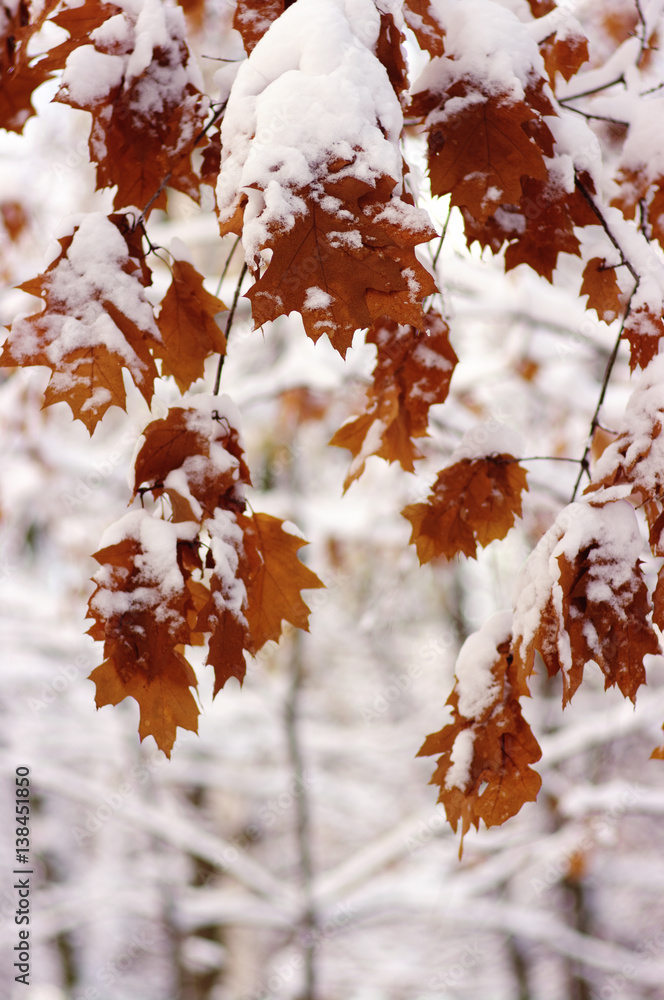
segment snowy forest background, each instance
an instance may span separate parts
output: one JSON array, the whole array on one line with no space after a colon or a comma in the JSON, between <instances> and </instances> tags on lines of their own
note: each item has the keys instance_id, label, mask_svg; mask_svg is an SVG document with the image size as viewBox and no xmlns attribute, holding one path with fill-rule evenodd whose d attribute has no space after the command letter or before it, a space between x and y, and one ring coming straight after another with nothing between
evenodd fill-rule
<instances>
[{"instance_id":1,"label":"snowy forest background","mask_svg":"<svg viewBox=\"0 0 664 1000\"><path fill-rule=\"evenodd\" d=\"M532 461L523 519L505 541L491 544L476 561L419 565L400 508L424 497L436 467L463 439L473 448L509 438L516 456L580 456L615 333L585 312L561 256L556 288L522 266L505 276L501 259L465 248L457 215L422 193L422 202L447 235L437 266L459 366L416 477L370 457L364 477L342 493L349 457L326 443L357 406L376 353L357 341L344 363L324 339L313 346L295 314L252 334L248 303L240 299L223 376L242 414L244 444L260 509L293 521L310 543L303 556L327 587L304 595L313 611L309 635L291 630L252 661L242 690L234 680L211 702L212 678L199 657L203 712L198 736L181 730L170 762L149 738L139 745L135 702L96 711L89 673L100 661L98 646L83 631L95 550L105 528L127 508L132 453L150 412L135 390L129 398L129 418L113 409L92 439L62 404L41 411L44 370L5 371L0 389L0 762L1 766L0 977L3 995L34 1000L428 1000L655 1000L664 996L664 787L661 762L648 760L664 719L664 662L654 656L635 709L588 667L586 683L563 715L559 681L537 674L524 711L543 749L541 795L502 828L468 833L462 854L429 781L434 761L414 757L425 735L444 724L457 649L491 612L508 605L515 571L572 491L578 467L561 461ZM57 80L38 91L38 112L21 134L0 136L0 321L9 324L28 301L14 286L40 271L64 216L111 208L111 194L96 192L87 149L88 115L51 102ZM31 987L13 983L13 778L20 765L30 766L33 791L33 849L38 858L31 930ZM219 238L211 191L200 207L177 193L151 221L151 237L163 247L181 239L214 293L235 238ZM188 4L190 37L212 96L220 60L245 57L228 0ZM639 12L629 0L566 4L593 40L592 59L600 66L634 34ZM628 392L626 353L606 403L606 421L621 414ZM177 397L175 386L162 379L151 414L159 417ZM242 264L238 253L228 268L219 295L231 301ZM423 165L412 184L425 189L423 159L413 134L411 155ZM505 0L503 6L529 18L526 2ZM654 24L662 4L644 4ZM656 50L650 73L664 71Z\"/></svg>"}]
</instances>

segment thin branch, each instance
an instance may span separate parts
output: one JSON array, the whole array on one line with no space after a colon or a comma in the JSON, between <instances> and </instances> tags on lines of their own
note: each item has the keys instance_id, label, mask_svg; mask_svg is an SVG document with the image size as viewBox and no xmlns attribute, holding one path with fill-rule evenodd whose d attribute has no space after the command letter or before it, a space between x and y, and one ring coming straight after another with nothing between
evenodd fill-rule
<instances>
[{"instance_id":1,"label":"thin branch","mask_svg":"<svg viewBox=\"0 0 664 1000\"><path fill-rule=\"evenodd\" d=\"M621 83L625 85L624 75L621 73L616 79L610 82L581 92L577 94L567 96L558 100L558 103L565 106L567 102L596 94L608 89L611 87Z\"/></svg>"},{"instance_id":2,"label":"thin branch","mask_svg":"<svg viewBox=\"0 0 664 1000\"><path fill-rule=\"evenodd\" d=\"M638 286L638 278L636 284L630 295L625 311L617 338L607 364L599 397L591 422L589 434L583 456L580 461L581 467L575 484L570 502L574 502L584 473L590 478L589 457L592 445L592 441L595 430L600 423L599 414L604 401L613 369L616 361L626 322L630 313L632 300Z\"/></svg>"},{"instance_id":3,"label":"thin branch","mask_svg":"<svg viewBox=\"0 0 664 1000\"><path fill-rule=\"evenodd\" d=\"M223 269L215 292L215 296L218 297L220 293L223 282L228 270L233 257L242 237L238 235L232 247Z\"/></svg>"},{"instance_id":4,"label":"thin branch","mask_svg":"<svg viewBox=\"0 0 664 1000\"><path fill-rule=\"evenodd\" d=\"M621 263L628 269L638 286L639 280L639 276L632 264L626 257L617 239L611 230L601 210L592 197L589 191L581 181L577 175L575 175L575 185L586 201L594 213L611 242L620 255Z\"/></svg>"},{"instance_id":5,"label":"thin branch","mask_svg":"<svg viewBox=\"0 0 664 1000\"><path fill-rule=\"evenodd\" d=\"M236 287L233 300L225 330L225 335L227 344L233 322L243 280L247 271L246 261L243 265ZM220 355L214 386L213 395L219 395L220 382L225 358L225 353Z\"/></svg>"},{"instance_id":6,"label":"thin branch","mask_svg":"<svg viewBox=\"0 0 664 1000\"><path fill-rule=\"evenodd\" d=\"M442 249L449 223L453 206L450 199L447 216L442 231L437 249L433 258L433 266L436 267L439 256Z\"/></svg>"},{"instance_id":7,"label":"thin branch","mask_svg":"<svg viewBox=\"0 0 664 1000\"><path fill-rule=\"evenodd\" d=\"M295 795L296 827L300 865L300 874L305 906L300 928L306 936L304 946L305 982L302 1000L314 1000L316 989L316 966L315 962L317 915L314 899L314 870L311 846L311 821L307 791L304 758L299 734L300 697L304 682L304 667L302 655L302 634L297 630L293 638L291 664L291 681L285 708L285 722L290 763L297 790Z\"/></svg>"},{"instance_id":8,"label":"thin branch","mask_svg":"<svg viewBox=\"0 0 664 1000\"><path fill-rule=\"evenodd\" d=\"M576 113L582 116L588 120L598 120L622 126L627 127L629 123L613 118L584 111L580 109L565 105L567 111Z\"/></svg>"}]
</instances>

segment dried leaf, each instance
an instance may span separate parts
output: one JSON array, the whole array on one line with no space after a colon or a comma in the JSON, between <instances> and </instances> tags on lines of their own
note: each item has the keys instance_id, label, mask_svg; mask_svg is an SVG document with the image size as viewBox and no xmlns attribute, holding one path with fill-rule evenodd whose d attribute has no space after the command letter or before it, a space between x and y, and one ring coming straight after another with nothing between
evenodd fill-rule
<instances>
[{"instance_id":1,"label":"dried leaf","mask_svg":"<svg viewBox=\"0 0 664 1000\"><path fill-rule=\"evenodd\" d=\"M464 459L442 470L433 486L427 502L408 505L401 514L412 523L411 543L415 543L421 564L441 556L449 560L459 553L475 558L478 544L484 547L494 540L504 538L522 509L521 492L527 489L526 472L511 455L501 454L475 459Z\"/></svg>"},{"instance_id":2,"label":"dried leaf","mask_svg":"<svg viewBox=\"0 0 664 1000\"><path fill-rule=\"evenodd\" d=\"M91 39L100 65L106 65L105 60L112 59L114 68L106 90L103 85L91 90L77 86L76 73L65 70L64 81L55 100L92 114L92 125L89 142L90 156L96 167L98 188L117 186L114 207L140 206L146 211L166 207L165 184L198 200L200 182L191 165L191 155L205 119L207 103L192 81L189 50L186 43L184 18L180 8L163 6L157 15L160 23L151 28L159 43L154 42L150 52L145 51L146 36L134 14L126 9L115 15L124 20L124 31L94 32ZM136 59L131 58L137 46L141 47L140 72L135 72ZM123 63L118 80L118 62ZM68 68L75 52L68 57Z\"/></svg>"},{"instance_id":3,"label":"dried leaf","mask_svg":"<svg viewBox=\"0 0 664 1000\"><path fill-rule=\"evenodd\" d=\"M523 687L513 663L509 632L504 636L503 613L488 620L481 632L471 636L461 650L457 664L457 682L447 702L453 713L453 721L438 732L427 737L417 756L440 754L431 783L440 786L439 801L444 805L448 820L455 832L460 819L462 826L462 840L472 823L477 829L482 819L487 827L501 824L517 813L525 802L535 801L542 779L531 767L541 756L540 748L521 712L519 698L528 693ZM469 673L475 685L480 670L485 679L486 689L468 698L465 679ZM487 655L490 649L496 650L492 658Z\"/></svg>"},{"instance_id":4,"label":"dried leaf","mask_svg":"<svg viewBox=\"0 0 664 1000\"><path fill-rule=\"evenodd\" d=\"M130 695L138 701L141 710L140 737L152 734L159 746L169 757L178 725L196 731L198 710L189 688L197 683L192 669L176 647L189 644L192 630L189 621L193 601L178 559L179 526L155 519L142 510L127 514L119 528L122 538L94 554L101 567L93 578L97 585L89 603L89 616L95 620L89 631L93 638L104 641L105 662L90 675L97 685L97 706L114 705Z\"/></svg>"},{"instance_id":5,"label":"dried leaf","mask_svg":"<svg viewBox=\"0 0 664 1000\"><path fill-rule=\"evenodd\" d=\"M642 543L633 508L627 501L620 500L595 508L579 502L568 507L526 563L516 587L520 595L515 614L514 652L523 676L528 676L533 670L535 653L539 651L550 677L561 671L563 683L563 706L569 702L582 681L585 663L595 661L605 675L605 689L616 684L624 696L634 701L639 686L645 682L644 655L659 652L659 643L649 620L650 604L639 558ZM531 627L536 612L538 627ZM549 582L545 589L542 581L548 578Z\"/></svg>"},{"instance_id":6,"label":"dried leaf","mask_svg":"<svg viewBox=\"0 0 664 1000\"><path fill-rule=\"evenodd\" d=\"M390 194L396 184L393 178L385 177L374 186L349 176L343 176L329 182L323 190L306 189L295 192L307 209L296 217L290 229L275 231L266 240L264 248L274 252L265 272L248 292L256 327L294 310L301 312L307 334L315 341L326 332L335 348L344 356L357 329L368 327L377 316L384 314L399 322L422 326L421 299L435 291L435 282L416 257L413 247L433 237L434 233L416 210L412 210L413 229L400 220L408 217L403 210L398 223L394 221L393 207L409 208L397 199L391 204Z\"/></svg>"},{"instance_id":7,"label":"dried leaf","mask_svg":"<svg viewBox=\"0 0 664 1000\"><path fill-rule=\"evenodd\" d=\"M0 6L0 128L20 133L26 122L35 112L32 102L34 91L52 76L51 69L46 60L29 52L30 43L35 35L39 32L48 16L56 8L58 0L47 0L39 4L22 0Z\"/></svg>"},{"instance_id":8,"label":"dried leaf","mask_svg":"<svg viewBox=\"0 0 664 1000\"><path fill-rule=\"evenodd\" d=\"M223 302L204 289L202 277L188 261L174 260L172 268L172 282L162 302L157 322L162 338L161 344L155 346L154 354L163 360L163 375L173 375L181 392L185 392L196 379L203 376L205 360L212 354L225 354L226 340L214 317L226 308Z\"/></svg>"},{"instance_id":9,"label":"dried leaf","mask_svg":"<svg viewBox=\"0 0 664 1000\"><path fill-rule=\"evenodd\" d=\"M523 190L521 180L524 176L546 182L548 174L542 153L542 137L551 142L551 134L538 111L523 101L515 100L510 93L484 93L469 81L458 81L442 95L427 90L414 95L412 110L415 115L427 115L429 169L432 193L437 196L451 195L452 205L466 209L482 224L493 214L500 204L515 204L520 201ZM538 123L542 133L539 144L531 137L533 123Z\"/></svg>"},{"instance_id":10,"label":"dried leaf","mask_svg":"<svg viewBox=\"0 0 664 1000\"><path fill-rule=\"evenodd\" d=\"M588 261L583 273L583 279L580 294L588 296L588 307L594 309L597 313L598 317L608 323L612 322L620 313L622 308L620 287L617 280L615 268L609 266L604 259L596 257Z\"/></svg>"},{"instance_id":11,"label":"dried leaf","mask_svg":"<svg viewBox=\"0 0 664 1000\"><path fill-rule=\"evenodd\" d=\"M245 559L241 572L247 595L246 617L250 639L249 653L255 654L267 641L279 639L283 622L287 622L308 632L308 619L310 611L299 593L303 589L321 588L325 586L316 575L298 559L297 552L307 542L283 530L283 521L268 514L256 513L252 517L242 514L238 515L237 521L243 532Z\"/></svg>"},{"instance_id":12,"label":"dried leaf","mask_svg":"<svg viewBox=\"0 0 664 1000\"><path fill-rule=\"evenodd\" d=\"M245 463L237 431L223 414L222 403L213 397L199 397L194 406L171 408L165 418L153 421L144 430L145 441L137 456L135 464L135 493L147 486L156 497L172 488L182 503L186 501L196 520L214 517L215 508L222 508L238 512L244 509L244 486L250 484L249 471Z\"/></svg>"},{"instance_id":13,"label":"dried leaf","mask_svg":"<svg viewBox=\"0 0 664 1000\"><path fill-rule=\"evenodd\" d=\"M233 27L241 33L246 52L249 54L274 21L282 14L287 4L282 0L237 0L236 9L233 20Z\"/></svg>"},{"instance_id":14,"label":"dried leaf","mask_svg":"<svg viewBox=\"0 0 664 1000\"><path fill-rule=\"evenodd\" d=\"M399 461L404 469L413 471L413 461L421 456L412 439L427 435L428 413L431 405L444 402L449 392L450 381L457 359L449 340L449 328L440 315L431 310L425 316L425 328L421 330L402 326L384 317L376 322L367 335L367 342L377 344L377 358L364 412L338 430L330 442L334 446L348 448L355 457L343 488L361 475L368 455L375 454L389 461Z\"/></svg>"},{"instance_id":15,"label":"dried leaf","mask_svg":"<svg viewBox=\"0 0 664 1000\"><path fill-rule=\"evenodd\" d=\"M149 349L160 339L151 306L144 293L141 263L132 256L132 249L117 217L108 218L95 213L87 216L71 237L60 240L61 251L42 276L24 283L21 288L44 299L45 310L14 322L0 357L0 365L44 365L52 369L44 406L63 400L91 432L111 405L124 407L126 400L121 368L127 368L146 401L150 401L157 369Z\"/></svg>"},{"instance_id":16,"label":"dried leaf","mask_svg":"<svg viewBox=\"0 0 664 1000\"><path fill-rule=\"evenodd\" d=\"M431 56L442 56L444 52L444 30L437 16L435 4L428 0L405 0L403 8L403 14L405 22L415 35L421 48L427 50Z\"/></svg>"},{"instance_id":17,"label":"dried leaf","mask_svg":"<svg viewBox=\"0 0 664 1000\"><path fill-rule=\"evenodd\" d=\"M568 82L578 71L589 58L588 41L585 36L575 31L562 33L560 38L557 31L540 43L540 50L544 60L546 71L552 86L555 87L555 79L557 72Z\"/></svg>"}]
</instances>

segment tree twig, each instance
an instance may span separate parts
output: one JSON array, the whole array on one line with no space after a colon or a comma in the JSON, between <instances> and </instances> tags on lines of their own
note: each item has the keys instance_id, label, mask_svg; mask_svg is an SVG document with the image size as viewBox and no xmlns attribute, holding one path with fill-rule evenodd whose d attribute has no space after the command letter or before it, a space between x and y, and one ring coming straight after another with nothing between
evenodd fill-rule
<instances>
[{"instance_id":1,"label":"tree twig","mask_svg":"<svg viewBox=\"0 0 664 1000\"><path fill-rule=\"evenodd\" d=\"M245 262L240 273L226 326L225 333L227 344L233 322L243 280L247 270L247 264ZM225 353L220 355L214 386L213 392L214 396L219 394L220 383L225 357Z\"/></svg>"}]
</instances>

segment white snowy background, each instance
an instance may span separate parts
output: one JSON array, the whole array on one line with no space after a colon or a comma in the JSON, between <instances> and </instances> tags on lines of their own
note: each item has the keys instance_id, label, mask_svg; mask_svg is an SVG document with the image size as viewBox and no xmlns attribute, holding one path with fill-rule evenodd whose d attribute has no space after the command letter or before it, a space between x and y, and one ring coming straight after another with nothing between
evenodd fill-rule
<instances>
[{"instance_id":1,"label":"white snowy background","mask_svg":"<svg viewBox=\"0 0 664 1000\"><path fill-rule=\"evenodd\" d=\"M181 731L170 762L149 738L139 745L135 702L96 711L89 673L100 661L100 647L85 636L85 610L102 533L126 511L135 443L150 415L138 392L129 386L128 416L114 408L91 439L63 404L40 411L45 369L7 372L0 390L0 788L0 980L3 996L36 1000L294 1000L302 995L307 941L315 968L315 1000L637 1000L664 997L664 780L661 762L648 760L664 721L663 660L653 657L635 708L604 685L592 664L572 705L562 714L560 682L537 674L525 712L543 749L540 798L500 829L467 834L462 859L429 780L435 761L414 757L425 736L446 723L456 655L464 639L492 613L509 605L517 568L571 494L578 467L570 463L532 460L523 521L503 543L493 543L475 562L419 566L400 508L424 497L437 471L460 446L480 454L507 440L517 456L581 456L615 331L585 312L574 289L579 263L561 255L557 289L522 268L505 277L501 263L465 250L454 215L438 268L459 362L449 403L432 411L432 436L416 476L370 457L363 477L342 494L349 456L326 442L358 405L375 356L358 338L344 363L324 338L314 347L295 315L252 333L248 304L241 300L221 384L240 409L255 508L291 519L311 543L302 555L328 587L305 595L313 609L310 634L287 634L251 662L243 688L231 680L211 704L212 671L198 663L202 712L199 735ZM1 322L26 313L28 298L10 287L42 270L72 213L110 211L111 195L96 194L87 155L87 115L48 102L56 85L40 91L39 117L0 141L0 200L23 204L30 223L18 243L1 242ZM13 782L16 767L30 767L32 788L31 986L14 983ZM153 242L184 241L213 293L234 239L220 241L210 199L200 207L173 195L168 209L149 223ZM208 4L206 34L197 44L205 56L239 57L239 39L227 29L232 7L222 2ZM619 420L628 392L626 353L607 399L606 423ZM296 425L292 390L305 390L321 405L323 417ZM179 396L173 383L159 382L152 415L160 417ZM219 294L230 303L242 263L236 254ZM441 229L448 205L425 202ZM211 391L214 360L194 391ZM156 275L157 296L167 285L164 269Z\"/></svg>"}]
</instances>

